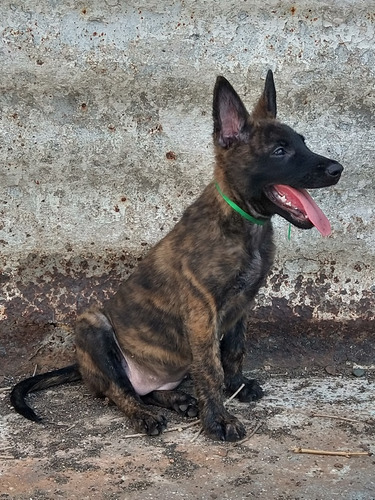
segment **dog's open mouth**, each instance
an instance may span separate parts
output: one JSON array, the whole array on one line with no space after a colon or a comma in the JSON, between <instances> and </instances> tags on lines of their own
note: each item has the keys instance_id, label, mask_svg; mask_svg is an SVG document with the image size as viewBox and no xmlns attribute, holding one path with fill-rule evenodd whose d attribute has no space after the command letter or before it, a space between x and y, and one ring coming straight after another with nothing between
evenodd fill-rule
<instances>
[{"instance_id":1,"label":"dog's open mouth","mask_svg":"<svg viewBox=\"0 0 375 500\"><path fill-rule=\"evenodd\" d=\"M323 236L328 236L331 232L331 226L329 221L324 213L318 206L308 192L304 189L291 188L290 186L277 184L269 187L266 192L267 197L276 205L290 214L290 216L300 222L309 221L314 225Z\"/></svg>"}]
</instances>

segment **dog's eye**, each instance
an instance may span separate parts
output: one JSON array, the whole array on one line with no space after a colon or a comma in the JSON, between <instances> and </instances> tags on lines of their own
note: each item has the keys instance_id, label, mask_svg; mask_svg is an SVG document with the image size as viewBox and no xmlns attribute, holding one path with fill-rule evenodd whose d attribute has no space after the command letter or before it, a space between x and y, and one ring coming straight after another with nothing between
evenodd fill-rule
<instances>
[{"instance_id":1,"label":"dog's eye","mask_svg":"<svg viewBox=\"0 0 375 500\"><path fill-rule=\"evenodd\" d=\"M278 147L272 154L274 156L284 156L286 154L286 150L282 147Z\"/></svg>"}]
</instances>

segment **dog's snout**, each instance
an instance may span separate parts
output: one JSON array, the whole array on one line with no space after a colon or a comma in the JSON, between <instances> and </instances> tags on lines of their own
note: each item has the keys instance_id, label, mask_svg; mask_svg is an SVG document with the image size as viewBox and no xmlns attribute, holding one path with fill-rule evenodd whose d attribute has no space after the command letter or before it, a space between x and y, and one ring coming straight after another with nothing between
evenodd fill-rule
<instances>
[{"instance_id":1,"label":"dog's snout","mask_svg":"<svg viewBox=\"0 0 375 500\"><path fill-rule=\"evenodd\" d=\"M329 164L326 168L326 174L331 177L337 179L340 177L343 170L343 169L342 165L337 162L334 161L330 163Z\"/></svg>"}]
</instances>

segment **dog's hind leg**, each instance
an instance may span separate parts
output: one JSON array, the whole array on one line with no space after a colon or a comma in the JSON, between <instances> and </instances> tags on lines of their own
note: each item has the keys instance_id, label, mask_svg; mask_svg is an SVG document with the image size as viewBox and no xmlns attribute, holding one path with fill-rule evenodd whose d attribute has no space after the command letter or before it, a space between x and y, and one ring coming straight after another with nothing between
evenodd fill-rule
<instances>
[{"instance_id":1,"label":"dog's hind leg","mask_svg":"<svg viewBox=\"0 0 375 500\"><path fill-rule=\"evenodd\" d=\"M147 404L158 406L176 411L180 415L191 418L198 416L198 403L196 399L190 395L182 391L176 390L160 390L158 391L154 391L142 397L143 402Z\"/></svg>"},{"instance_id":2,"label":"dog's hind leg","mask_svg":"<svg viewBox=\"0 0 375 500\"><path fill-rule=\"evenodd\" d=\"M225 386L228 392L233 393L237 391L242 384L244 384L243 389L238 393L237 398L243 402L247 402L259 399L264 395L263 390L255 379L248 379L242 374L243 360L245 353L245 340L246 322L242 317L230 330L225 333L221 342L221 359L224 372L224 378Z\"/></svg>"},{"instance_id":3,"label":"dog's hind leg","mask_svg":"<svg viewBox=\"0 0 375 500\"><path fill-rule=\"evenodd\" d=\"M166 418L162 415L154 415L143 402L132 386L126 372L126 362L115 338L113 328L104 314L97 310L89 310L78 318L76 329L77 358L82 376L87 385L95 394L106 396L118 406L130 420L135 429L140 432L144 432L149 435L159 435L166 426Z\"/></svg>"}]
</instances>

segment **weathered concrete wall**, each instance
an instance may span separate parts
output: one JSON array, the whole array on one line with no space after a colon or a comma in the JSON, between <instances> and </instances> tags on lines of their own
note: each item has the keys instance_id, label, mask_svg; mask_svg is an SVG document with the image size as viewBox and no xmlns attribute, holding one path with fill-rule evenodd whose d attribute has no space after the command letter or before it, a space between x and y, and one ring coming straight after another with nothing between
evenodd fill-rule
<instances>
[{"instance_id":1,"label":"weathered concrete wall","mask_svg":"<svg viewBox=\"0 0 375 500\"><path fill-rule=\"evenodd\" d=\"M275 219L279 255L268 287L262 290L257 311L259 317L275 318L296 314L308 319L373 319L375 291L374 133L375 1L302 1L297 4L281 1L132 1L18 0L0 3L1 62L0 87L0 208L0 233L2 281L0 315L4 320L22 312L25 321L63 321L90 300L105 295L136 263L136 259L165 234L212 176L211 121L212 90L217 73L227 76L250 108L260 93L267 68L273 68L278 92L279 117L305 135L310 148L339 160L346 168L340 184L316 195L333 225L333 235L325 240L315 231L293 230L291 241L286 240L287 222Z\"/></svg>"}]
</instances>

